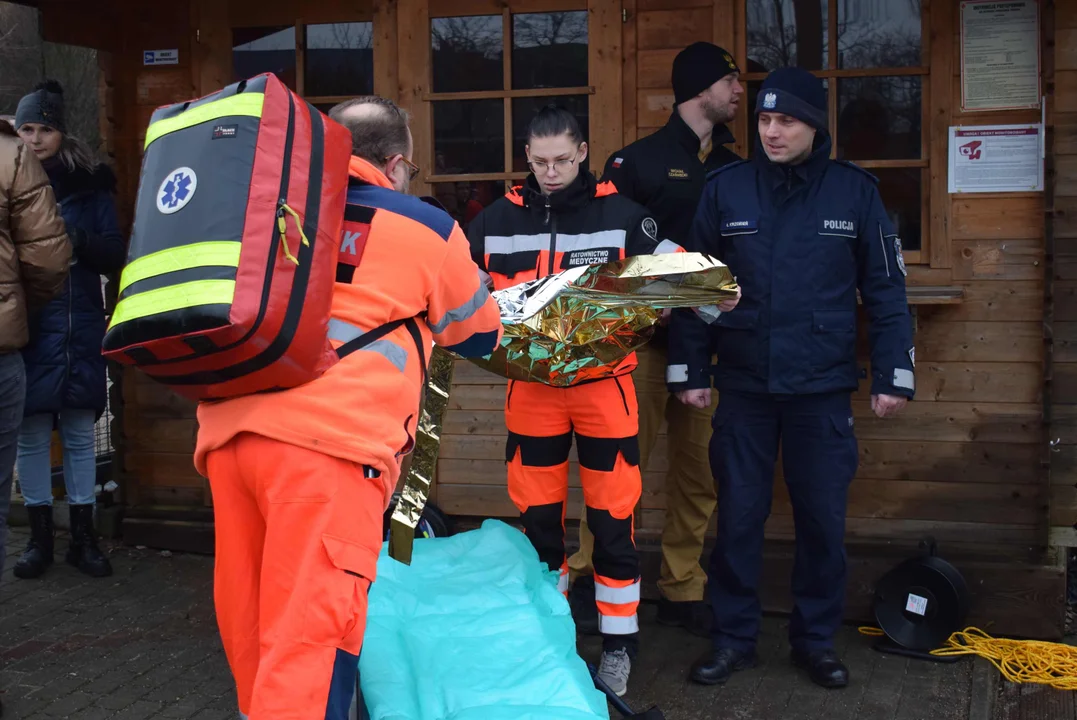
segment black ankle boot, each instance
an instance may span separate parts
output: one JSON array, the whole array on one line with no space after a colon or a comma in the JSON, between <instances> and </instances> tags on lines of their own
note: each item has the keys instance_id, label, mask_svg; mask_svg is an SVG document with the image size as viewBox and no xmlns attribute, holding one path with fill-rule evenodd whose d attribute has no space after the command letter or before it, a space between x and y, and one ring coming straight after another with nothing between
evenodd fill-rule
<instances>
[{"instance_id":1,"label":"black ankle boot","mask_svg":"<svg viewBox=\"0 0 1077 720\"><path fill-rule=\"evenodd\" d=\"M71 544L66 555L66 561L77 568L82 572L93 577L105 577L112 574L112 568L108 560L98 547L93 522L94 505L70 505Z\"/></svg>"},{"instance_id":2,"label":"black ankle boot","mask_svg":"<svg viewBox=\"0 0 1077 720\"><path fill-rule=\"evenodd\" d=\"M26 507L31 529L31 538L25 551L16 562L13 572L16 577L24 579L31 579L40 577L53 562L53 529L52 506L46 505Z\"/></svg>"}]
</instances>

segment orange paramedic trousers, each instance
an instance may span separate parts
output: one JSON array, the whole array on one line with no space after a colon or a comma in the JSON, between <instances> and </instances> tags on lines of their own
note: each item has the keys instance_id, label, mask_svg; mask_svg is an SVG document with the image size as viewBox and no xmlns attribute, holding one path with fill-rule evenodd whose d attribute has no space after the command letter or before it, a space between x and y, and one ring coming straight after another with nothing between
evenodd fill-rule
<instances>
[{"instance_id":1,"label":"orange paramedic trousers","mask_svg":"<svg viewBox=\"0 0 1077 720\"><path fill-rule=\"evenodd\" d=\"M638 407L632 377L625 375L561 389L535 382L510 381L506 393L508 489L511 498L521 513L523 527L539 556L553 571L560 570L560 589L568 592L568 568L565 554L564 521L568 491L569 459L573 433L576 437L579 471L588 522L596 540L593 557L599 622L606 650L627 649L633 657L638 646L639 560L633 537L633 512L641 494L638 436Z\"/></svg>"},{"instance_id":2,"label":"orange paramedic trousers","mask_svg":"<svg viewBox=\"0 0 1077 720\"><path fill-rule=\"evenodd\" d=\"M358 658L365 629L368 587L374 576L382 538L385 491L381 481L361 465L245 432L206 457L214 505L216 544L214 596L220 635L236 683L240 713L252 720L346 720L356 686Z\"/></svg>"}]
</instances>

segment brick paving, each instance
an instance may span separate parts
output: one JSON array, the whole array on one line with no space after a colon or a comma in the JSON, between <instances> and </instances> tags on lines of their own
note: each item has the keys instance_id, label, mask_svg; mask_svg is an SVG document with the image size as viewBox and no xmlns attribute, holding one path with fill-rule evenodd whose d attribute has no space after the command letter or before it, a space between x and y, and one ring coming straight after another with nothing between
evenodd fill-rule
<instances>
[{"instance_id":1,"label":"brick paving","mask_svg":"<svg viewBox=\"0 0 1077 720\"><path fill-rule=\"evenodd\" d=\"M0 685L7 720L54 720L61 717L82 720L222 720L236 718L234 692L216 631L212 605L212 558L202 556L164 553L106 543L116 574L103 580L88 579L61 561L66 538L58 538L57 564L39 581L23 581L11 577L14 556L26 543L25 529L16 528L9 539L7 569L0 581ZM853 674L853 683L843 691L826 691L816 687L788 665L784 618L767 618L760 643L761 665L756 671L739 673L720 690L687 684L684 673L693 659L707 647L707 641L653 623L654 605L643 605L643 653L637 663L626 700L639 712L656 703L670 720L854 720L961 720L968 719L973 675L971 660L949 665L913 661L872 651L869 640L844 627L838 643ZM580 653L594 661L600 649L596 638L580 637Z\"/></svg>"}]
</instances>

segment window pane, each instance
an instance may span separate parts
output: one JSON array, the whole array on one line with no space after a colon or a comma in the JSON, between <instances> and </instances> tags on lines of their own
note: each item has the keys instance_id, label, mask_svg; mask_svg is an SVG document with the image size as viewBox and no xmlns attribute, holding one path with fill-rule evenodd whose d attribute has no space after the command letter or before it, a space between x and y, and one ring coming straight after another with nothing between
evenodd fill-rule
<instances>
[{"instance_id":1,"label":"window pane","mask_svg":"<svg viewBox=\"0 0 1077 720\"><path fill-rule=\"evenodd\" d=\"M434 116L435 174L446 174L504 172L504 104L502 99L489 100L437 101L433 103Z\"/></svg>"},{"instance_id":2,"label":"window pane","mask_svg":"<svg viewBox=\"0 0 1077 720\"><path fill-rule=\"evenodd\" d=\"M373 93L373 49L372 40L373 24L369 22L313 25L306 26L305 76L304 95L311 96L367 95Z\"/></svg>"},{"instance_id":3,"label":"window pane","mask_svg":"<svg viewBox=\"0 0 1077 720\"><path fill-rule=\"evenodd\" d=\"M922 245L922 185L928 170L920 168L868 168L879 180L878 186L883 203L900 238L903 250L909 251L921 249Z\"/></svg>"},{"instance_id":4,"label":"window pane","mask_svg":"<svg viewBox=\"0 0 1077 720\"><path fill-rule=\"evenodd\" d=\"M759 142L758 123L755 111L757 96L759 93L762 81L751 81L746 83L746 107L748 114L748 156L753 155L757 152L764 152L758 146ZM829 94L829 88L831 81L829 78L823 78L823 84L824 88Z\"/></svg>"},{"instance_id":5,"label":"window pane","mask_svg":"<svg viewBox=\"0 0 1077 720\"><path fill-rule=\"evenodd\" d=\"M811 70L820 70L828 67L828 17L827 0L771 0L762 3L751 0L747 3L747 47L748 63L747 72L766 72L780 67L796 65Z\"/></svg>"},{"instance_id":6,"label":"window pane","mask_svg":"<svg viewBox=\"0 0 1077 720\"><path fill-rule=\"evenodd\" d=\"M500 90L504 88L503 58L503 19L501 15L442 18L431 19L431 37L433 53L433 92L455 92Z\"/></svg>"},{"instance_id":7,"label":"window pane","mask_svg":"<svg viewBox=\"0 0 1077 720\"><path fill-rule=\"evenodd\" d=\"M273 73L291 89L296 90L295 27L272 27L270 28L242 28L233 30L233 68L234 80L241 80L267 72Z\"/></svg>"},{"instance_id":8,"label":"window pane","mask_svg":"<svg viewBox=\"0 0 1077 720\"><path fill-rule=\"evenodd\" d=\"M839 1L838 6L838 65L842 68L867 68L920 66L922 62L921 47L922 25L920 0L878 0L871 3Z\"/></svg>"},{"instance_id":9,"label":"window pane","mask_svg":"<svg viewBox=\"0 0 1077 720\"><path fill-rule=\"evenodd\" d=\"M512 85L513 89L525 89L559 87L579 87L587 85L588 79L587 46L587 11L519 14L513 16Z\"/></svg>"},{"instance_id":10,"label":"window pane","mask_svg":"<svg viewBox=\"0 0 1077 720\"><path fill-rule=\"evenodd\" d=\"M838 157L850 160L919 159L922 155L921 139L922 125L922 111L921 100L922 78L918 76L899 76L844 79L839 80Z\"/></svg>"},{"instance_id":11,"label":"window pane","mask_svg":"<svg viewBox=\"0 0 1077 720\"><path fill-rule=\"evenodd\" d=\"M512 171L517 172L529 172L525 150L527 142L527 128L532 118L544 107L549 104L556 104L574 114L580 126L585 141L589 138L588 95L527 98L517 98L512 100L513 143L513 160ZM600 169L604 164L605 158L597 159L589 158L584 167L593 166L597 163Z\"/></svg>"},{"instance_id":12,"label":"window pane","mask_svg":"<svg viewBox=\"0 0 1077 720\"><path fill-rule=\"evenodd\" d=\"M505 184L501 181L463 181L451 183L437 183L433 185L434 196L458 222L465 233L470 223L481 210L505 194Z\"/></svg>"}]
</instances>

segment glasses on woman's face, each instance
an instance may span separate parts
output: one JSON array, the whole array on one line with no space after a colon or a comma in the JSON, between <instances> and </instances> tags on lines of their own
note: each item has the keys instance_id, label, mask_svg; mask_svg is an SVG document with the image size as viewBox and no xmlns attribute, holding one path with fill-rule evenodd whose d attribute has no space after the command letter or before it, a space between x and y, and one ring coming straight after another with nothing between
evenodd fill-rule
<instances>
[{"instance_id":1,"label":"glasses on woman's face","mask_svg":"<svg viewBox=\"0 0 1077 720\"><path fill-rule=\"evenodd\" d=\"M408 169L409 177L409 181L414 180L420 173L420 168L415 164L402 155L399 155L400 160L405 164ZM388 163L392 158L398 156L389 156L385 158Z\"/></svg>"},{"instance_id":2,"label":"glasses on woman's face","mask_svg":"<svg viewBox=\"0 0 1077 720\"><path fill-rule=\"evenodd\" d=\"M575 163L578 156L578 150L576 155L571 158L555 160L551 163L544 161L528 160L528 164L532 171L537 174L542 174L548 171L551 165L557 173L561 173L569 169Z\"/></svg>"}]
</instances>

